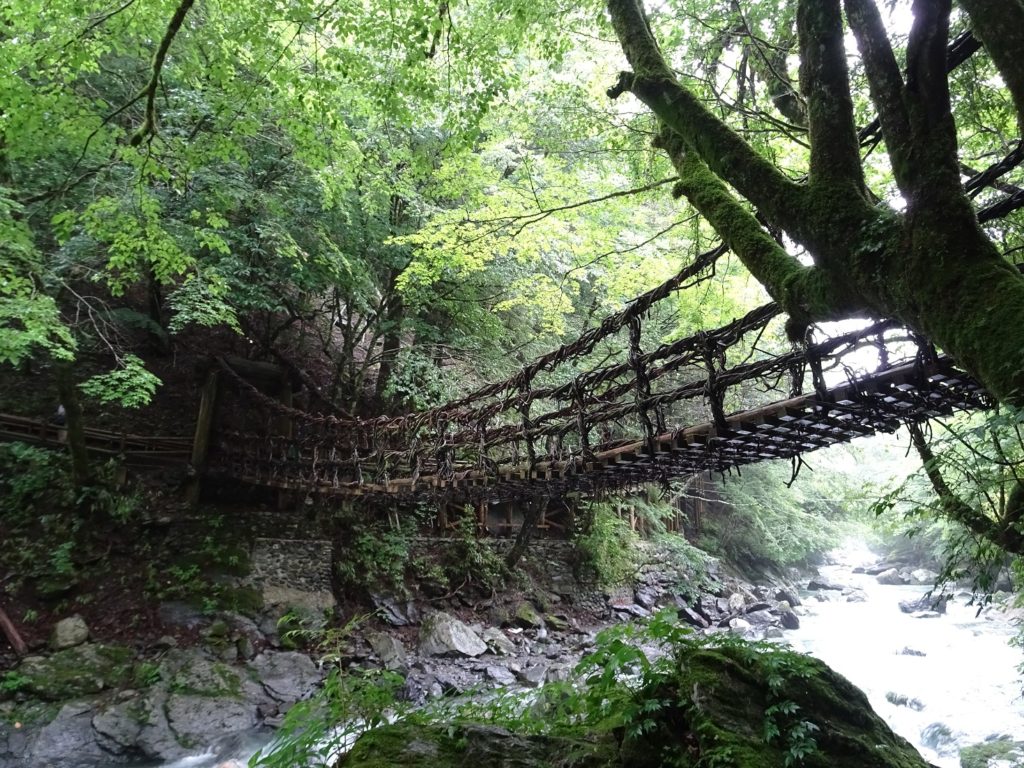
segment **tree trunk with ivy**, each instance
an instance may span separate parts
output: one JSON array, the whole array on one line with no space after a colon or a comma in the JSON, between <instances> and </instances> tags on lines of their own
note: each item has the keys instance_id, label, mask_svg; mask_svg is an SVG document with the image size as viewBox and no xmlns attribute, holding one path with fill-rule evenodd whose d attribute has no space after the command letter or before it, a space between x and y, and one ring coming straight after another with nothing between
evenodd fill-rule
<instances>
[{"instance_id":1,"label":"tree trunk with ivy","mask_svg":"<svg viewBox=\"0 0 1024 768\"><path fill-rule=\"evenodd\" d=\"M798 6L801 88L808 105L810 164L807 181L791 180L708 110L698 98L679 83L654 38L640 0L608 0L608 10L631 68L608 93L613 97L630 91L654 112L663 127L657 142L668 154L681 177L675 191L693 204L790 316L793 336L813 322L860 316L894 316L951 354L1001 401L1024 405L1024 279L986 236L962 187L947 75L947 52L950 0L915 3L905 73L898 64L874 0L801 0ZM907 207L901 213L873 200L864 180L845 50L842 8L857 40L897 185ZM990 22L1004 13L1024 16L1021 0L986 3L963 3L1011 90L1019 114L1024 114L1024 63L1021 26ZM815 263L805 267L772 238L758 219L782 231L808 250Z\"/></svg>"}]
</instances>

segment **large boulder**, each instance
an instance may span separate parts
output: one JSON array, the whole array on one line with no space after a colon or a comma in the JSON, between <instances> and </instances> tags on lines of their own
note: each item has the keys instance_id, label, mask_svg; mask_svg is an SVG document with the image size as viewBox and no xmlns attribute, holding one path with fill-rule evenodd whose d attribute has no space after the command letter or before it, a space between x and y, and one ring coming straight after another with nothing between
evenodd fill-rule
<instances>
[{"instance_id":1,"label":"large boulder","mask_svg":"<svg viewBox=\"0 0 1024 768\"><path fill-rule=\"evenodd\" d=\"M338 768L608 768L663 768L668 765L693 766L700 760L740 768L773 768L791 763L794 753L799 753L802 768L929 768L919 754L876 715L862 692L818 660L780 652L767 664L750 648L729 642L710 647L690 646L678 654L677 672L632 693L631 700L644 712L644 728L573 734L573 738L519 735L490 725L399 722L361 735L351 752L339 761ZM778 729L778 737L765 741L766 726ZM545 698L541 691L534 706L543 708Z\"/></svg>"},{"instance_id":2,"label":"large boulder","mask_svg":"<svg viewBox=\"0 0 1024 768\"><path fill-rule=\"evenodd\" d=\"M898 570L894 568L890 568L876 575L876 581L882 585L903 585L907 583Z\"/></svg>"},{"instance_id":3,"label":"large boulder","mask_svg":"<svg viewBox=\"0 0 1024 768\"><path fill-rule=\"evenodd\" d=\"M62 701L118 687L130 680L132 671L134 654L131 650L123 647L94 644L86 644L58 651L48 656L33 656L25 658L17 668L16 673L21 680L21 689L31 696L50 701Z\"/></svg>"},{"instance_id":4,"label":"large boulder","mask_svg":"<svg viewBox=\"0 0 1024 768\"><path fill-rule=\"evenodd\" d=\"M58 621L53 630L50 641L51 648L55 650L61 650L81 645L89 639L90 632L85 620L78 614Z\"/></svg>"},{"instance_id":5,"label":"large boulder","mask_svg":"<svg viewBox=\"0 0 1024 768\"><path fill-rule=\"evenodd\" d=\"M910 583L917 585L934 585L939 578L939 574L931 570L922 568L911 571L910 576Z\"/></svg>"},{"instance_id":6,"label":"large boulder","mask_svg":"<svg viewBox=\"0 0 1024 768\"><path fill-rule=\"evenodd\" d=\"M445 656L450 655L476 657L486 652L489 648L480 637L464 623L447 613L439 612L429 616L423 620L420 630L419 641L419 653L425 656Z\"/></svg>"}]
</instances>

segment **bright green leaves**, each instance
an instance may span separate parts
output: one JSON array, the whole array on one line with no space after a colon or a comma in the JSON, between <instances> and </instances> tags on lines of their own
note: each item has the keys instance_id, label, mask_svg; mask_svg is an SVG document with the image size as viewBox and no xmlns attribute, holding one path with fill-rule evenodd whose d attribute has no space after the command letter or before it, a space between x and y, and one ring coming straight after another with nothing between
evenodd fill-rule
<instances>
[{"instance_id":1,"label":"bright green leaves","mask_svg":"<svg viewBox=\"0 0 1024 768\"><path fill-rule=\"evenodd\" d=\"M213 269L206 269L189 275L168 297L168 304L174 313L168 325L168 330L172 333L177 333L190 325L209 327L224 325L241 334L241 329L235 308L229 303L230 289L226 280Z\"/></svg>"},{"instance_id":2,"label":"bright green leaves","mask_svg":"<svg viewBox=\"0 0 1024 768\"><path fill-rule=\"evenodd\" d=\"M60 359L70 360L74 358L75 342L69 330L62 320L56 302L40 289L42 265L29 228L22 218L22 208L8 197L9 191L0 187L0 363L18 364L42 350Z\"/></svg>"},{"instance_id":3,"label":"bright green leaves","mask_svg":"<svg viewBox=\"0 0 1024 768\"><path fill-rule=\"evenodd\" d=\"M160 202L154 196L144 193L133 199L104 197L89 205L82 213L81 222L84 232L98 242L106 252L106 279L114 296L123 294L128 287L140 280L149 272L158 283L169 284L192 266L193 258L183 251L176 239L165 229Z\"/></svg>"},{"instance_id":4,"label":"bright green leaves","mask_svg":"<svg viewBox=\"0 0 1024 768\"><path fill-rule=\"evenodd\" d=\"M142 361L134 355L128 354L120 359L118 367L108 373L95 375L79 385L83 393L104 403L115 403L128 408L136 408L148 405L161 381L146 369Z\"/></svg>"}]
</instances>

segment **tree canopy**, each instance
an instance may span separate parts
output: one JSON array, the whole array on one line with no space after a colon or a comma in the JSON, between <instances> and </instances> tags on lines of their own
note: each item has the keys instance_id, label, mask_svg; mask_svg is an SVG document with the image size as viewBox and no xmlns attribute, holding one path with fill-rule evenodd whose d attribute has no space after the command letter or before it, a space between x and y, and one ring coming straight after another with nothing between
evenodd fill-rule
<instances>
[{"instance_id":1,"label":"tree canopy","mask_svg":"<svg viewBox=\"0 0 1024 768\"><path fill-rule=\"evenodd\" d=\"M1024 403L1024 279L1014 264L1022 251L1024 80L1024 5L1021 1L691 0L645 5L638 0L561 4L554 0L414 1L396 5L355 0L157 0L13 1L0 12L0 362L22 365L35 357L61 368L87 354L109 365L83 382L62 376L62 396L144 405L159 385L148 359L181 348L206 349L212 342L256 358L284 359L312 376L326 408L356 416L423 408L507 372L560 341L573 338L719 241L729 246L710 281L658 304L644 325L645 337L661 342L716 324L770 295L788 311L788 337L801 342L815 323L855 317L895 317L955 357L1004 403ZM624 358L625 351L608 342L593 355Z\"/></svg>"}]
</instances>

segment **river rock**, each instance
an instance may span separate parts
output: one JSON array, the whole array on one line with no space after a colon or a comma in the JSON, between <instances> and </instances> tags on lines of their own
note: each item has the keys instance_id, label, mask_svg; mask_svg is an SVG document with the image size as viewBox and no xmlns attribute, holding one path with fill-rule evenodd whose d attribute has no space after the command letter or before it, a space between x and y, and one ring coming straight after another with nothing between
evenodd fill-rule
<instances>
[{"instance_id":1,"label":"river rock","mask_svg":"<svg viewBox=\"0 0 1024 768\"><path fill-rule=\"evenodd\" d=\"M900 575L899 571L894 568L890 568L876 575L876 581L882 585L904 585L906 582Z\"/></svg>"},{"instance_id":2,"label":"river rock","mask_svg":"<svg viewBox=\"0 0 1024 768\"><path fill-rule=\"evenodd\" d=\"M779 617L781 625L786 629L795 630L800 628L800 618L791 610L781 612Z\"/></svg>"},{"instance_id":3,"label":"river rock","mask_svg":"<svg viewBox=\"0 0 1024 768\"><path fill-rule=\"evenodd\" d=\"M508 656L516 655L516 646L500 629L493 627L487 627L481 634L481 638L491 652L497 655Z\"/></svg>"},{"instance_id":4,"label":"river rock","mask_svg":"<svg viewBox=\"0 0 1024 768\"><path fill-rule=\"evenodd\" d=\"M126 648L96 644L87 644L61 650L45 657L37 656L25 658L15 670L21 681L21 689L35 697L51 701L61 701L99 692L122 685L130 678L134 653Z\"/></svg>"},{"instance_id":5,"label":"river rock","mask_svg":"<svg viewBox=\"0 0 1024 768\"><path fill-rule=\"evenodd\" d=\"M917 585L931 585L935 584L940 574L928 569L920 568L911 571L910 576L910 583Z\"/></svg>"},{"instance_id":6,"label":"river rock","mask_svg":"<svg viewBox=\"0 0 1024 768\"><path fill-rule=\"evenodd\" d=\"M367 635L367 641L386 669L397 669L403 667L407 658L405 648L401 640L389 634L378 632L372 632Z\"/></svg>"},{"instance_id":7,"label":"river rock","mask_svg":"<svg viewBox=\"0 0 1024 768\"><path fill-rule=\"evenodd\" d=\"M530 687L539 687L547 681L548 664L535 664L520 670L516 673L516 677L524 684Z\"/></svg>"},{"instance_id":8,"label":"river rock","mask_svg":"<svg viewBox=\"0 0 1024 768\"><path fill-rule=\"evenodd\" d=\"M907 707L915 711L923 711L924 705L920 700L890 691L885 694L886 700L895 706L900 706Z\"/></svg>"},{"instance_id":9,"label":"river rock","mask_svg":"<svg viewBox=\"0 0 1024 768\"><path fill-rule=\"evenodd\" d=\"M87 765L91 763L97 765L109 764L111 758L110 753L103 749L97 741L92 727L93 705L92 701L81 701L63 705L54 719L42 727L34 739L29 751L30 757L25 767L67 766L72 759L76 765Z\"/></svg>"},{"instance_id":10,"label":"river rock","mask_svg":"<svg viewBox=\"0 0 1024 768\"><path fill-rule=\"evenodd\" d=\"M841 592L845 587L845 586L821 577L811 578L808 584L807 589L811 591L837 591Z\"/></svg>"},{"instance_id":11,"label":"river rock","mask_svg":"<svg viewBox=\"0 0 1024 768\"><path fill-rule=\"evenodd\" d=\"M508 686L513 685L516 681L516 676L507 668L495 665L491 665L486 668L485 673L488 678L502 686Z\"/></svg>"},{"instance_id":12,"label":"river rock","mask_svg":"<svg viewBox=\"0 0 1024 768\"><path fill-rule=\"evenodd\" d=\"M58 621L53 630L50 641L50 646L55 650L61 650L81 645L89 639L89 629L85 621L81 616L77 614Z\"/></svg>"},{"instance_id":13,"label":"river rock","mask_svg":"<svg viewBox=\"0 0 1024 768\"><path fill-rule=\"evenodd\" d=\"M250 664L251 668L266 692L275 700L283 704L291 704L309 696L315 689L322 679L322 674L308 656L295 652L265 652L258 655Z\"/></svg>"},{"instance_id":14,"label":"river rock","mask_svg":"<svg viewBox=\"0 0 1024 768\"><path fill-rule=\"evenodd\" d=\"M743 595L739 593L734 593L729 596L726 607L729 613L739 613L743 612L746 606L746 601Z\"/></svg>"},{"instance_id":15,"label":"river rock","mask_svg":"<svg viewBox=\"0 0 1024 768\"><path fill-rule=\"evenodd\" d=\"M419 652L425 656L458 655L476 657L486 652L488 648L484 641L464 623L447 613L439 612L426 617L420 627Z\"/></svg>"},{"instance_id":16,"label":"river rock","mask_svg":"<svg viewBox=\"0 0 1024 768\"><path fill-rule=\"evenodd\" d=\"M921 743L943 756L951 756L956 754L956 737L951 728L942 722L935 722L925 727L921 733Z\"/></svg>"},{"instance_id":17,"label":"river rock","mask_svg":"<svg viewBox=\"0 0 1024 768\"><path fill-rule=\"evenodd\" d=\"M710 623L707 618L699 613L695 610L685 605L682 605L677 608L677 614L680 619L688 624L695 627L704 628L708 627Z\"/></svg>"},{"instance_id":18,"label":"river rock","mask_svg":"<svg viewBox=\"0 0 1024 768\"><path fill-rule=\"evenodd\" d=\"M523 600L516 605L514 612L514 621L516 625L526 629L536 629L544 626L544 620L533 604L529 601Z\"/></svg>"},{"instance_id":19,"label":"river rock","mask_svg":"<svg viewBox=\"0 0 1024 768\"><path fill-rule=\"evenodd\" d=\"M794 589L784 588L779 588L775 594L775 599L778 601L784 601L793 607L801 605L801 601Z\"/></svg>"},{"instance_id":20,"label":"river rock","mask_svg":"<svg viewBox=\"0 0 1024 768\"><path fill-rule=\"evenodd\" d=\"M922 611L931 611L942 614L946 614L948 600L948 596L943 595L936 597L923 596L915 600L900 601L898 604L901 612L911 614Z\"/></svg>"}]
</instances>

